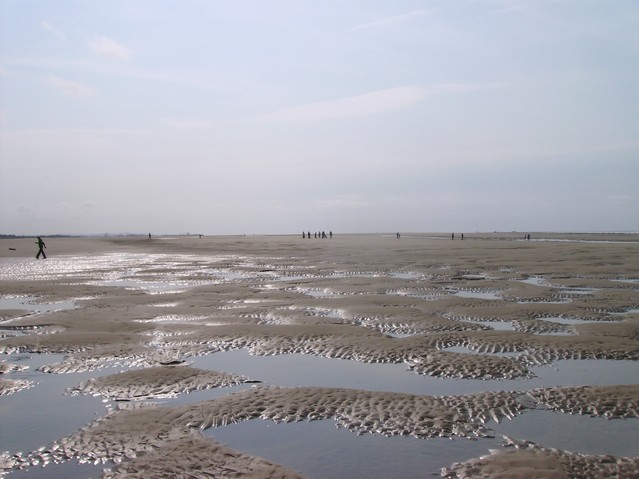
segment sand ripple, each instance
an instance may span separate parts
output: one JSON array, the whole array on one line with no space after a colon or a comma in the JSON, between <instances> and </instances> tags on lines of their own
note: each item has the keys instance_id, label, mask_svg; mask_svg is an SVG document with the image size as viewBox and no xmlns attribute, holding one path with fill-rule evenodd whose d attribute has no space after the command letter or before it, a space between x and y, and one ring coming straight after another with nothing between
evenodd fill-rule
<instances>
[{"instance_id":1,"label":"sand ripple","mask_svg":"<svg viewBox=\"0 0 639 479\"><path fill-rule=\"evenodd\" d=\"M254 382L245 377L221 372L200 369L183 366L167 366L128 371L115 375L93 378L73 388L73 392L77 394L82 393L103 396L110 399L124 400L174 397L180 394L198 390L230 386L248 382Z\"/></svg>"},{"instance_id":2,"label":"sand ripple","mask_svg":"<svg viewBox=\"0 0 639 479\"><path fill-rule=\"evenodd\" d=\"M444 468L441 475L447 479L497 478L527 479L534 477L549 479L582 479L605 478L639 478L639 458L629 458L606 455L588 455L553 449L544 448L527 441L518 441L507 438L504 445L509 449L491 450L489 455L454 465L450 468Z\"/></svg>"}]
</instances>

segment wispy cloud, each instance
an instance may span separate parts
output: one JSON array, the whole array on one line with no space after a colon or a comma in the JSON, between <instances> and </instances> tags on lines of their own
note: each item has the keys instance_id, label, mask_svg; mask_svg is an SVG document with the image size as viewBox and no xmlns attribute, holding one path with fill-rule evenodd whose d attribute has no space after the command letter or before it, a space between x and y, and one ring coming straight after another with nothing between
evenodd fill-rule
<instances>
[{"instance_id":1,"label":"wispy cloud","mask_svg":"<svg viewBox=\"0 0 639 479\"><path fill-rule=\"evenodd\" d=\"M94 52L101 56L102 56L119 60L126 61L130 60L132 55L129 49L124 45L112 39L105 37L96 37L90 42L90 46Z\"/></svg>"},{"instance_id":2,"label":"wispy cloud","mask_svg":"<svg viewBox=\"0 0 639 479\"><path fill-rule=\"evenodd\" d=\"M425 96L425 92L423 88L416 86L405 86L381 90L331 101L312 103L278 111L255 118L256 121L277 122L316 121L361 116L408 107L423 100Z\"/></svg>"},{"instance_id":3,"label":"wispy cloud","mask_svg":"<svg viewBox=\"0 0 639 479\"><path fill-rule=\"evenodd\" d=\"M445 93L463 93L501 86L501 84L464 84L450 83L427 86L420 86L412 85L380 90L335 100L312 103L277 111L253 118L254 121L265 122L304 122L328 120L363 116L408 108L424 100L431 95Z\"/></svg>"},{"instance_id":4,"label":"wispy cloud","mask_svg":"<svg viewBox=\"0 0 639 479\"><path fill-rule=\"evenodd\" d=\"M217 128L220 125L217 123L209 120L201 119L186 119L164 118L164 124L173 129L178 130L201 130Z\"/></svg>"},{"instance_id":5,"label":"wispy cloud","mask_svg":"<svg viewBox=\"0 0 639 479\"><path fill-rule=\"evenodd\" d=\"M46 31L50 33L59 39L64 40L66 39L66 36L62 31L55 27L47 21L43 19L40 23L40 26Z\"/></svg>"},{"instance_id":6,"label":"wispy cloud","mask_svg":"<svg viewBox=\"0 0 639 479\"><path fill-rule=\"evenodd\" d=\"M372 28L383 27L398 23L413 18L432 14L440 8L432 8L430 9L422 9L413 11L403 14L388 17L371 22L354 26L347 29L346 31L353 31Z\"/></svg>"},{"instance_id":7,"label":"wispy cloud","mask_svg":"<svg viewBox=\"0 0 639 479\"><path fill-rule=\"evenodd\" d=\"M534 20L556 23L559 20L543 13L543 6L549 3L555 3L557 0L493 0L493 2L497 8L489 13L489 15L493 15L512 14L526 16ZM566 25L564 22L562 25Z\"/></svg>"},{"instance_id":8,"label":"wispy cloud","mask_svg":"<svg viewBox=\"0 0 639 479\"><path fill-rule=\"evenodd\" d=\"M65 94L81 98L85 98L90 96L94 93L94 89L81 83L62 79L55 76L51 75L45 78L47 83Z\"/></svg>"}]
</instances>

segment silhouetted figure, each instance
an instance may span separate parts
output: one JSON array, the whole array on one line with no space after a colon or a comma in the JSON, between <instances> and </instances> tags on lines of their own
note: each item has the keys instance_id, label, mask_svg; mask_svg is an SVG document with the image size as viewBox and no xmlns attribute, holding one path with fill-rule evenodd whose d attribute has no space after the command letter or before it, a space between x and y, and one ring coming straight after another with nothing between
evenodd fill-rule
<instances>
[{"instance_id":1,"label":"silhouetted figure","mask_svg":"<svg viewBox=\"0 0 639 479\"><path fill-rule=\"evenodd\" d=\"M400 239L400 234L398 231L396 234L396 238L399 239Z\"/></svg>"},{"instance_id":2,"label":"silhouetted figure","mask_svg":"<svg viewBox=\"0 0 639 479\"><path fill-rule=\"evenodd\" d=\"M452 233L451 238L451 240L454 240L455 239L455 235L456 234Z\"/></svg>"},{"instance_id":3,"label":"silhouetted figure","mask_svg":"<svg viewBox=\"0 0 639 479\"><path fill-rule=\"evenodd\" d=\"M531 237L531 235L529 234L527 234L527 240L529 241Z\"/></svg>"},{"instance_id":4,"label":"silhouetted figure","mask_svg":"<svg viewBox=\"0 0 639 479\"><path fill-rule=\"evenodd\" d=\"M40 255L42 255L45 260L47 257L44 251L45 248L46 250L46 246L44 242L41 237L38 236L37 239L36 244L38 245L39 249L39 250L36 256L36 259L40 259Z\"/></svg>"},{"instance_id":5,"label":"silhouetted figure","mask_svg":"<svg viewBox=\"0 0 639 479\"><path fill-rule=\"evenodd\" d=\"M308 239L311 239L311 233L312 232L308 231L307 236Z\"/></svg>"},{"instance_id":6,"label":"silhouetted figure","mask_svg":"<svg viewBox=\"0 0 639 479\"><path fill-rule=\"evenodd\" d=\"M152 236L150 232L148 235L148 240L151 240Z\"/></svg>"},{"instance_id":7,"label":"silhouetted figure","mask_svg":"<svg viewBox=\"0 0 639 479\"><path fill-rule=\"evenodd\" d=\"M326 231L322 231L321 236L322 239L326 239L327 237L326 233L324 232Z\"/></svg>"},{"instance_id":8,"label":"silhouetted figure","mask_svg":"<svg viewBox=\"0 0 639 479\"><path fill-rule=\"evenodd\" d=\"M462 232L461 237L462 242L464 239L464 235Z\"/></svg>"},{"instance_id":9,"label":"silhouetted figure","mask_svg":"<svg viewBox=\"0 0 639 479\"><path fill-rule=\"evenodd\" d=\"M304 231L302 235L303 239L307 238L306 237L306 235Z\"/></svg>"},{"instance_id":10,"label":"silhouetted figure","mask_svg":"<svg viewBox=\"0 0 639 479\"><path fill-rule=\"evenodd\" d=\"M329 235L330 239L332 239L333 235L332 231L329 231Z\"/></svg>"}]
</instances>

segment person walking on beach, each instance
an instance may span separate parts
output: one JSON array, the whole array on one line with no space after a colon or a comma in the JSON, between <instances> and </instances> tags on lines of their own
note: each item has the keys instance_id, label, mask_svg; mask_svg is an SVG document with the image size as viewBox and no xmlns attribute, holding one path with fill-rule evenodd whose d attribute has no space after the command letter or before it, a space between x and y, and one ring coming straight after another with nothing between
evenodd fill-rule
<instances>
[{"instance_id":1,"label":"person walking on beach","mask_svg":"<svg viewBox=\"0 0 639 479\"><path fill-rule=\"evenodd\" d=\"M36 256L36 259L40 259L40 255L42 255L45 260L47 257L44 251L45 248L46 250L46 246L44 242L41 237L38 236L37 239L36 244L38 245L39 249L39 250Z\"/></svg>"}]
</instances>

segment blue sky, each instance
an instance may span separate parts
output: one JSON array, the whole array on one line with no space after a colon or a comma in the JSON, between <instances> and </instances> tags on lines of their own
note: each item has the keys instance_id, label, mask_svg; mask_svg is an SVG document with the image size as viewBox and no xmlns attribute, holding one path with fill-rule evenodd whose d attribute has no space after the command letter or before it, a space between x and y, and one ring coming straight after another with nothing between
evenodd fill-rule
<instances>
[{"instance_id":1,"label":"blue sky","mask_svg":"<svg viewBox=\"0 0 639 479\"><path fill-rule=\"evenodd\" d=\"M448 1L368 0L287 1L251 0L30 0L0 0L0 232L18 234L129 232L229 234L282 233L322 230L339 232L450 231L639 231L639 3L635 0L452 0Z\"/></svg>"}]
</instances>

